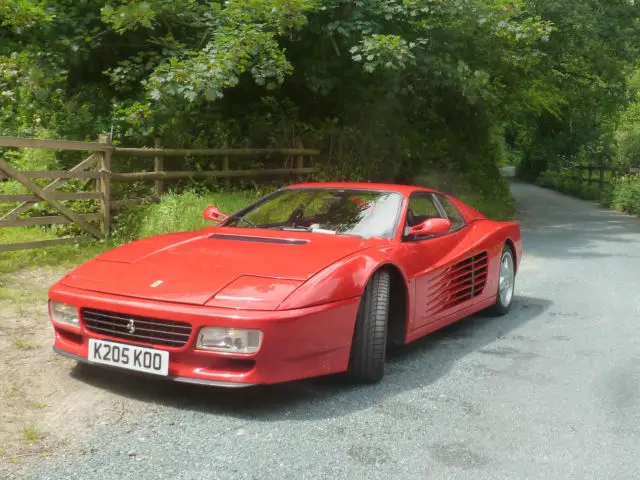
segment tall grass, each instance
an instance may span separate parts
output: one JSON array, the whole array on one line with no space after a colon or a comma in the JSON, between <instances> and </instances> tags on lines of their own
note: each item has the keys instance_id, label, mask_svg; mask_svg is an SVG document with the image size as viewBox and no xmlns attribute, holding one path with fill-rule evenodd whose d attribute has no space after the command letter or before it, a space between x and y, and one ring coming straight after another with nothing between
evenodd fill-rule
<instances>
[{"instance_id":1,"label":"tall grass","mask_svg":"<svg viewBox=\"0 0 640 480\"><path fill-rule=\"evenodd\" d=\"M143 215L138 214L136 218L136 225L129 227L129 233L123 240L130 238L142 238L167 233L196 230L212 224L203 218L203 210L210 205L214 205L227 214L233 213L243 208L261 197L265 192L251 190L220 193L199 193L195 191L186 191L182 193L170 193L162 197L160 203L148 206L144 211Z\"/></svg>"}]
</instances>

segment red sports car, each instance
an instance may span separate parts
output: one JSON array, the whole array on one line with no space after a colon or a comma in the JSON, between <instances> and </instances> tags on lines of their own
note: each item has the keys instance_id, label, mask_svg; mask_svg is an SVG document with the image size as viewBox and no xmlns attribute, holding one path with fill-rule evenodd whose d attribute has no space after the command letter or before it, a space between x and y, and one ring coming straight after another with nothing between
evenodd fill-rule
<instances>
[{"instance_id":1,"label":"red sports car","mask_svg":"<svg viewBox=\"0 0 640 480\"><path fill-rule=\"evenodd\" d=\"M504 315L513 301L515 276L522 256L521 232L518 223L492 221L451 196L429 189L411 186L350 182L298 184L279 189L229 217L209 206L203 216L219 224L201 230L161 235L137 241L108 251L72 271L50 289L49 310L55 333L55 351L83 362L116 367L185 382L234 387L275 383L342 372L358 382L377 382L384 376L386 347L405 344L485 308Z\"/></svg>"}]
</instances>

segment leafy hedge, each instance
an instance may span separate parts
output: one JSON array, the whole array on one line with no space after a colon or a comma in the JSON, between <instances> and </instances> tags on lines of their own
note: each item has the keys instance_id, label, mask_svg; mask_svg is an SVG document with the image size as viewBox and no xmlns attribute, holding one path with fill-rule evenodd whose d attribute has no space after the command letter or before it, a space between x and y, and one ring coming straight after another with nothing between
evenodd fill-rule
<instances>
[{"instance_id":1,"label":"leafy hedge","mask_svg":"<svg viewBox=\"0 0 640 480\"><path fill-rule=\"evenodd\" d=\"M548 170L542 173L538 178L536 182L540 186L548 188L587 200L599 201L603 199L603 192L599 189L599 185L596 180L591 184L575 178L576 172L571 169L563 169L559 171L554 171Z\"/></svg>"},{"instance_id":2,"label":"leafy hedge","mask_svg":"<svg viewBox=\"0 0 640 480\"><path fill-rule=\"evenodd\" d=\"M631 174L617 179L614 183L613 189L610 202L611 206L617 210L626 212L635 215L640 216L640 174Z\"/></svg>"},{"instance_id":3,"label":"leafy hedge","mask_svg":"<svg viewBox=\"0 0 640 480\"><path fill-rule=\"evenodd\" d=\"M558 171L546 171L541 174L536 183L541 186L587 200L599 201L602 205L634 215L640 216L640 174L631 174L613 179L604 189L600 190L599 185L595 182L590 185L575 179L575 172L569 169Z\"/></svg>"}]
</instances>

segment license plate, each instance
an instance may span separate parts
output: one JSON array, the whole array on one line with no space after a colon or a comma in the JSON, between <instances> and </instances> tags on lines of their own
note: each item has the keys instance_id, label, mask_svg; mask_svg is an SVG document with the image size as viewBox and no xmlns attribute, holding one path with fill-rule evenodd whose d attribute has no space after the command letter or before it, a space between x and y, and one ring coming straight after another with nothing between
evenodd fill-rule
<instances>
[{"instance_id":1,"label":"license plate","mask_svg":"<svg viewBox=\"0 0 640 480\"><path fill-rule=\"evenodd\" d=\"M94 363L109 365L146 373L167 376L169 363L169 352L160 350L94 339L89 339L89 344L88 361Z\"/></svg>"}]
</instances>

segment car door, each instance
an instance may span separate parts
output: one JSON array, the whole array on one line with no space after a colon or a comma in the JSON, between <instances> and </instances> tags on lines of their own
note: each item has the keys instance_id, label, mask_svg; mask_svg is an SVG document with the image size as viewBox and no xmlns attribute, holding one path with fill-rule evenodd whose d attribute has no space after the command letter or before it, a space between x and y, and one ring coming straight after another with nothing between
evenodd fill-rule
<instances>
[{"instance_id":1,"label":"car door","mask_svg":"<svg viewBox=\"0 0 640 480\"><path fill-rule=\"evenodd\" d=\"M410 195L403 239L405 254L405 270L412 280L414 290L411 321L408 330L417 330L444 319L459 310L461 303L456 301L457 291L465 285L458 286L460 273L453 269L462 259L463 253L456 248L466 233L467 226L461 214L455 210L445 209L434 193L418 192ZM437 237L410 237L408 234L410 227L430 218L448 218L453 224L448 233Z\"/></svg>"}]
</instances>

